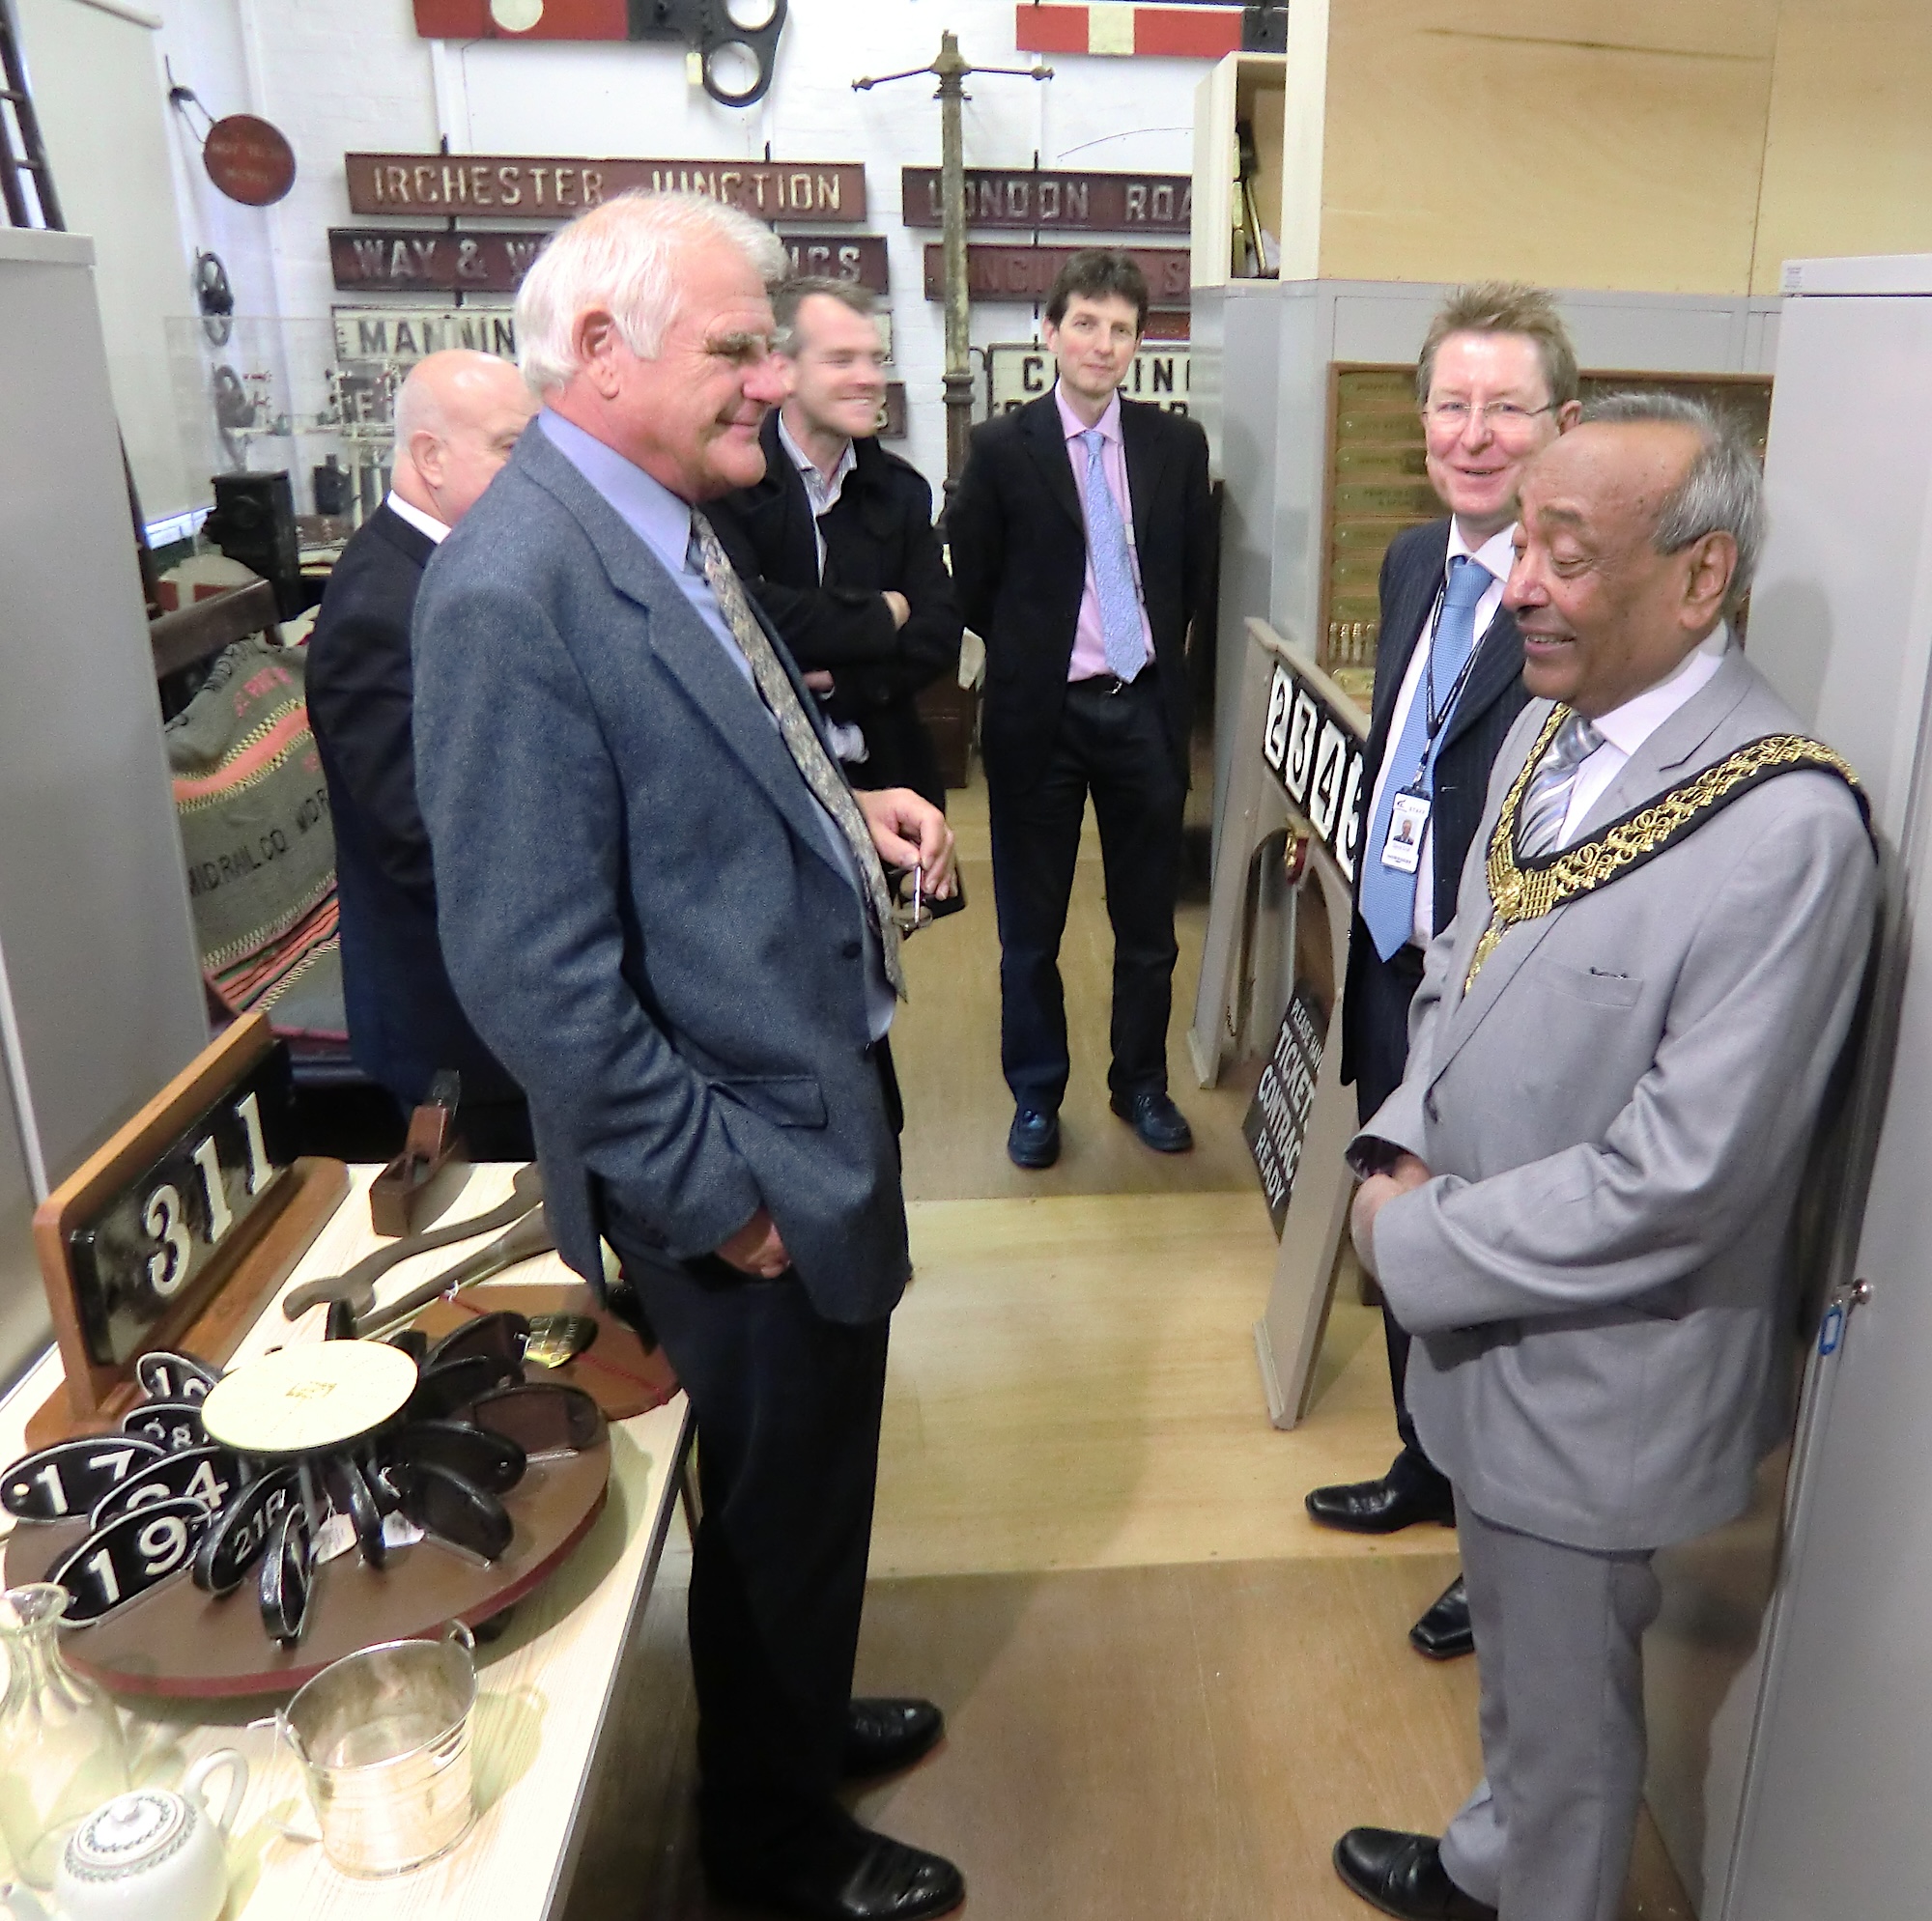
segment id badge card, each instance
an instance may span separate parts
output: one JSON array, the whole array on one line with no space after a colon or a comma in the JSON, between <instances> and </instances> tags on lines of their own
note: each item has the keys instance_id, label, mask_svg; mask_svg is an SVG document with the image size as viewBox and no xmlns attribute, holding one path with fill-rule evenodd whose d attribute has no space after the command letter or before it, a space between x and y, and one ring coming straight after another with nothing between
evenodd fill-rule
<instances>
[{"instance_id":1,"label":"id badge card","mask_svg":"<svg viewBox=\"0 0 1932 1921\"><path fill-rule=\"evenodd\" d=\"M1406 873L1414 873L1418 868L1422 843L1431 811L1431 800L1427 795L1405 790L1393 797L1388 833L1379 857L1384 867Z\"/></svg>"}]
</instances>

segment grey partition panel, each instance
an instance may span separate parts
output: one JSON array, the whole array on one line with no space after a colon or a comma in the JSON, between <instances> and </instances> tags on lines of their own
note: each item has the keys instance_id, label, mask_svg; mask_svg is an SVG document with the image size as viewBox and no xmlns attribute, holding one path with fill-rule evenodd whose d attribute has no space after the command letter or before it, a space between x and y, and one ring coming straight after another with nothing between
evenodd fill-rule
<instances>
[{"instance_id":1,"label":"grey partition panel","mask_svg":"<svg viewBox=\"0 0 1932 1921\"><path fill-rule=\"evenodd\" d=\"M1767 475L1774 523L1751 628L1751 650L1806 721L1852 759L1872 797L1890 883L1866 1119L1883 1111L1861 1220L1847 1218L1842 1242L1857 1251L1834 1280L1868 1284L1862 1306L1848 1294L1842 1342L1811 1362L1777 1596L1738 1836L1720 1912L1724 1921L1807 1921L1824 1914L1918 1921L1932 1884L1932 1830L1924 1812L1932 1761L1923 1616L1932 1582L1932 1506L1925 1497L1932 1417L1925 1380L1932 1347L1932 1202L1924 1151L1932 1107L1932 897L1925 881L1932 828L1926 720L1932 678L1932 258L1787 264L1788 302L1779 348Z\"/></svg>"},{"instance_id":2,"label":"grey partition panel","mask_svg":"<svg viewBox=\"0 0 1932 1921\"><path fill-rule=\"evenodd\" d=\"M0 1048L5 1054L18 1162L30 1187L59 1181L196 1054L207 1031L92 270L90 241L72 235L0 231L0 335L10 348L0 386ZM21 1277L11 1158L0 1182L0 1375L12 1370L45 1329L37 1286Z\"/></svg>"}]
</instances>

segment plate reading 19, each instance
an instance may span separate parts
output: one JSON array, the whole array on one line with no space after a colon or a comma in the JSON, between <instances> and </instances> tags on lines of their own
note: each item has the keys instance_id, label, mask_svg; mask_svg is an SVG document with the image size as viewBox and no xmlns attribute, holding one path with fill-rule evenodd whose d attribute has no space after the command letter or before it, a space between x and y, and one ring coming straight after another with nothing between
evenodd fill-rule
<instances>
[{"instance_id":1,"label":"plate reading 19","mask_svg":"<svg viewBox=\"0 0 1932 1921\"><path fill-rule=\"evenodd\" d=\"M67 1238L78 1313L89 1358L101 1366L120 1366L144 1345L156 1325L188 1299L223 1246L278 1182L291 1160L290 1072L286 1052L279 1048L264 1058L216 1103L198 1116L158 1158L111 1195L88 1219L71 1224Z\"/></svg>"}]
</instances>

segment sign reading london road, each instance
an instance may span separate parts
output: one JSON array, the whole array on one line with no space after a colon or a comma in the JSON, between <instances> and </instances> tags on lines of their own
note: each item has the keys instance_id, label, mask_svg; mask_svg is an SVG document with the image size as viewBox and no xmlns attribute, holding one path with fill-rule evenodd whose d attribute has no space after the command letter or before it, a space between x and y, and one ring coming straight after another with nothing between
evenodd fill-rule
<instances>
[{"instance_id":1,"label":"sign reading london road","mask_svg":"<svg viewBox=\"0 0 1932 1921\"><path fill-rule=\"evenodd\" d=\"M1184 237L1191 233L1192 183L1190 176L967 169L964 177L967 228L1045 228L1102 233L1151 232ZM943 225L939 169L902 168L902 218L905 226L934 228Z\"/></svg>"},{"instance_id":2,"label":"sign reading london road","mask_svg":"<svg viewBox=\"0 0 1932 1921\"><path fill-rule=\"evenodd\" d=\"M867 213L865 167L859 163L551 157L349 153L344 156L351 211L358 215L454 214L564 219L632 188L697 193L721 200L768 220L835 224L862 222Z\"/></svg>"}]
</instances>

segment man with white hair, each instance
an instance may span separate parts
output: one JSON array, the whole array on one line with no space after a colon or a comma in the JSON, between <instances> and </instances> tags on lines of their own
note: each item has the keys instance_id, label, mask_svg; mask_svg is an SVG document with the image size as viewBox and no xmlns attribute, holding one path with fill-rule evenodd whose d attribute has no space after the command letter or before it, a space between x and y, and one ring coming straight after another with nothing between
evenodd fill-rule
<instances>
[{"instance_id":1,"label":"man with white hair","mask_svg":"<svg viewBox=\"0 0 1932 1921\"><path fill-rule=\"evenodd\" d=\"M476 1025L528 1089L558 1252L601 1284L600 1232L617 1252L639 1317L662 1342L696 1411L703 1513L694 1542L689 1621L698 1711L700 1852L720 1894L827 1921L912 1921L957 1907L964 1883L951 1863L858 1825L837 1798L842 1781L910 1765L940 1738L942 1716L929 1702L850 1698L874 1493L889 1317L909 1273L888 1030L902 983L897 924L879 862L922 870L929 893L952 891L952 839L938 809L906 789L853 795L818 727L798 672L725 558L700 504L761 475L760 422L781 394L768 294L785 267L779 241L750 216L694 195L625 195L583 215L554 238L523 285L517 314L524 374L546 404L499 481L430 566L415 624L423 789L452 976Z\"/></svg>"},{"instance_id":2,"label":"man with white hair","mask_svg":"<svg viewBox=\"0 0 1932 1921\"><path fill-rule=\"evenodd\" d=\"M335 837L343 983L352 1057L409 1112L425 1099L437 1071L453 1068L462 1078L459 1123L469 1151L479 1158L527 1160L534 1151L523 1092L469 1023L452 989L439 946L435 880L415 783L410 632L416 598L428 557L487 489L535 409L534 400L514 365L479 352L453 350L426 356L411 371L396 399L392 491L348 543L333 570L307 651L306 699L329 797Z\"/></svg>"},{"instance_id":3,"label":"man with white hair","mask_svg":"<svg viewBox=\"0 0 1932 1921\"><path fill-rule=\"evenodd\" d=\"M1840 758L1803 733L1729 636L1763 537L1761 485L1751 449L1695 402L1634 393L1600 402L1526 468L1505 601L1520 630L1529 703L1501 746L1453 919L1429 945L1403 1081L1353 1141L1355 1246L1413 1342L1406 1389L1423 1444L1452 1483L1480 1680L1484 1778L1441 1836L1351 1828L1334 1851L1342 1879L1383 1913L1422 1921L1612 1921L1620 1909L1646 1766L1641 1640L1662 1603L1653 1552L1723 1524L1748 1506L1756 1463L1786 1431L1794 1297L1787 1237L1812 1136L1859 997L1878 887L1861 797Z\"/></svg>"}]
</instances>

